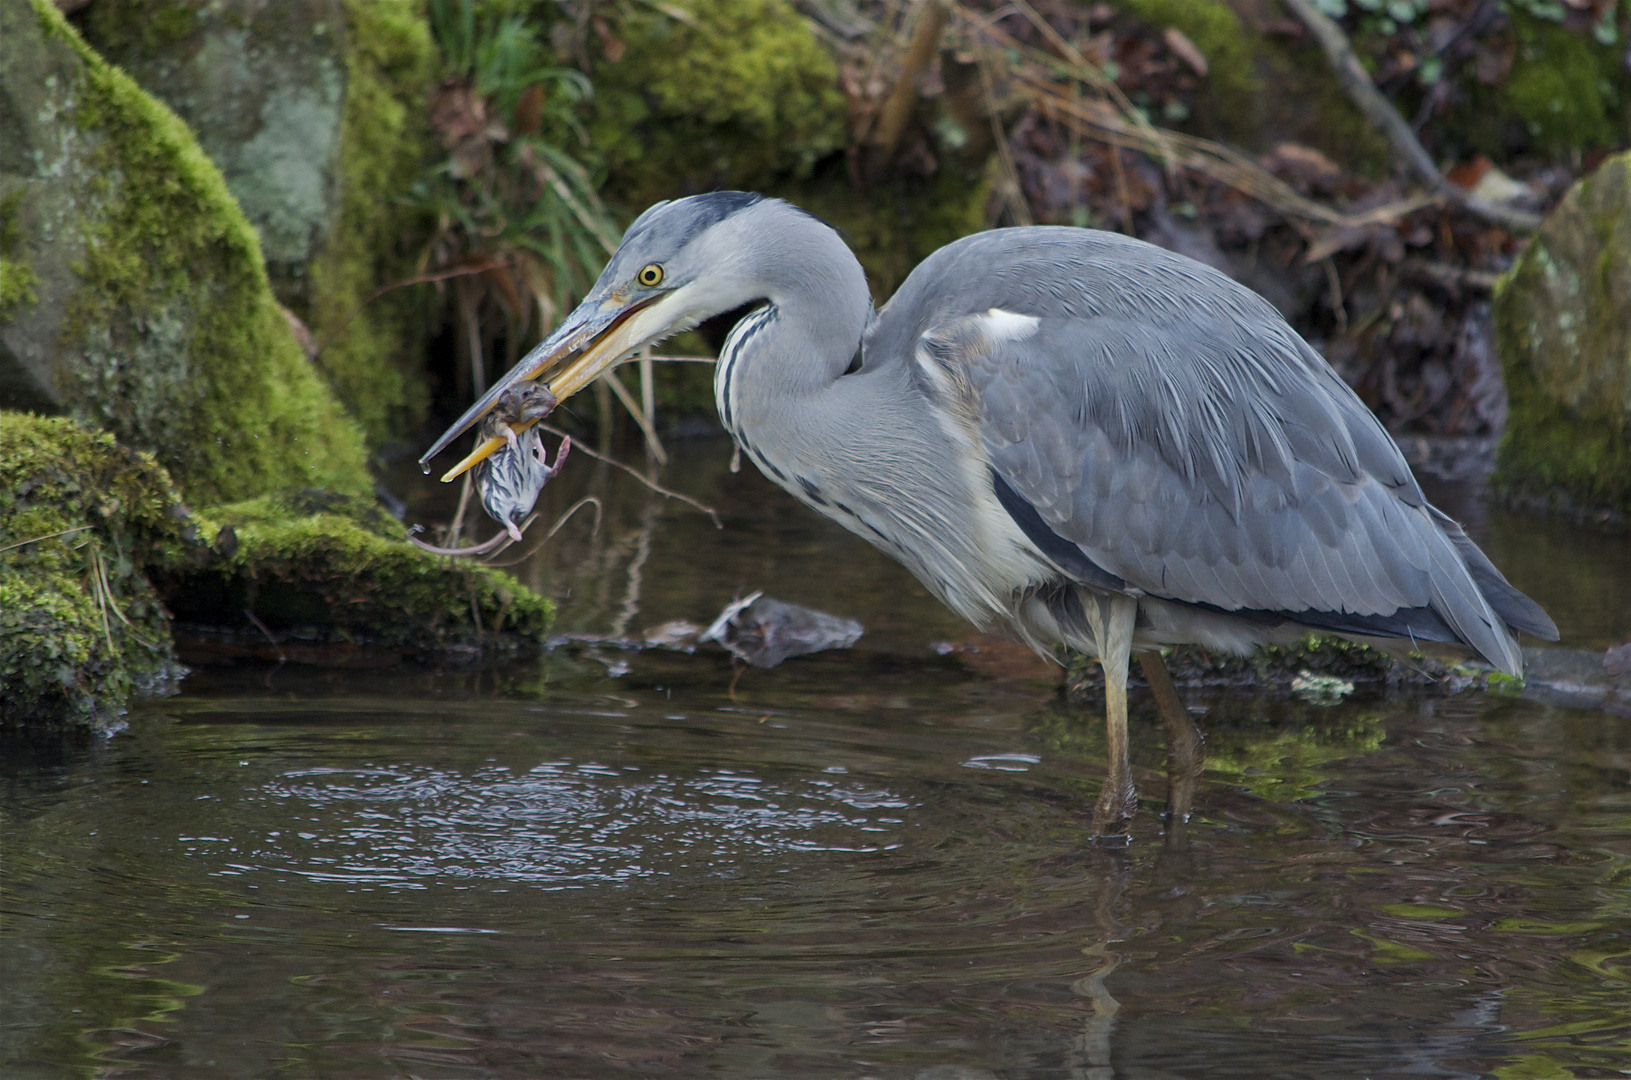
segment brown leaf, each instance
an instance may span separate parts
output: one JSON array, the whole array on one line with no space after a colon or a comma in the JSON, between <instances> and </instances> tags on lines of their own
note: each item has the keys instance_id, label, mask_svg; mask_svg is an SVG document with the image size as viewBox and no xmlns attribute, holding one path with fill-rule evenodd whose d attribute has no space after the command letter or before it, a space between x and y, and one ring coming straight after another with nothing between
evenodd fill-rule
<instances>
[{"instance_id":1,"label":"brown leaf","mask_svg":"<svg viewBox=\"0 0 1631 1080\"><path fill-rule=\"evenodd\" d=\"M1163 32L1163 39L1169 50L1181 59L1198 75L1202 77L1207 76L1209 69L1208 63L1204 55L1194 43L1176 27L1168 26Z\"/></svg>"},{"instance_id":2,"label":"brown leaf","mask_svg":"<svg viewBox=\"0 0 1631 1080\"><path fill-rule=\"evenodd\" d=\"M1281 142L1261 158L1261 165L1278 177L1290 183L1304 193L1315 191L1326 193L1335 190L1342 178L1342 168L1317 150L1297 143Z\"/></svg>"},{"instance_id":3,"label":"brown leaf","mask_svg":"<svg viewBox=\"0 0 1631 1080\"><path fill-rule=\"evenodd\" d=\"M430 108L431 123L443 148L451 150L488 126L486 99L475 93L473 86L461 79L448 78L433 93Z\"/></svg>"},{"instance_id":4,"label":"brown leaf","mask_svg":"<svg viewBox=\"0 0 1631 1080\"><path fill-rule=\"evenodd\" d=\"M514 124L517 132L523 134L536 134L541 128L543 106L545 98L543 84L535 83L523 89L517 103L514 116Z\"/></svg>"}]
</instances>

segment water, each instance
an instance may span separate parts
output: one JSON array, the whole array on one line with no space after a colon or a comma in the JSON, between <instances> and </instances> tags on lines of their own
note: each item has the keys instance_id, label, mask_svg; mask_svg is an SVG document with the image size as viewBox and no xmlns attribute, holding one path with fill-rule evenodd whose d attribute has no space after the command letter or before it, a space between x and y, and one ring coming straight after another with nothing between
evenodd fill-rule
<instances>
[{"instance_id":1,"label":"water","mask_svg":"<svg viewBox=\"0 0 1631 1080\"><path fill-rule=\"evenodd\" d=\"M3 1066L6 1077L883 1077L922 1078L1602 1077L1631 1074L1631 722L1607 714L1476 695L1368 697L1325 708L1226 692L1191 697L1208 731L1209 768L1187 828L1162 830L1163 752L1151 706L1135 699L1135 761L1143 801L1127 851L1097 849L1085 833L1103 764L1102 723L1057 694L1057 677L999 646L943 657L931 645L971 637L896 566L791 503L707 442L686 446L667 479L720 509L728 527L590 467L572 469L547 493L556 509L593 490L606 511L599 541L574 523L518 573L563 598L562 631L621 636L678 616L699 621L750 589L862 619L868 631L856 648L738 673L718 651L688 655L579 645L505 665L336 669L255 663L200 665L180 697L140 705L127 732L88 749L10 753L4 772ZM1631 637L1631 563L1621 542L1484 509L1475 490L1437 492L1562 624L1567 644L1595 648ZM430 514L447 493L421 489L412 513Z\"/></svg>"}]
</instances>

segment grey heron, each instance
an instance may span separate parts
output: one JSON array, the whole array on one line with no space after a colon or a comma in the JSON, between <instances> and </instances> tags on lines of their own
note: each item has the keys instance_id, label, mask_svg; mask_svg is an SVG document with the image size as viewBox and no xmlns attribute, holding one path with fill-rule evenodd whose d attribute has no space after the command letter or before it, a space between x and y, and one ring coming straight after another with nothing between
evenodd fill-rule
<instances>
[{"instance_id":1,"label":"grey heron","mask_svg":"<svg viewBox=\"0 0 1631 1080\"><path fill-rule=\"evenodd\" d=\"M488 430L522 430L532 418L513 404L518 387L542 386L536 400L565 400L639 348L728 312L737 319L719 352L714 381L719 418L741 450L781 489L899 560L943 602L978 626L1002 621L1043 652L1059 641L1099 658L1105 673L1110 770L1093 815L1100 833L1114 833L1132 812L1134 795L1127 753L1127 668L1137 653L1169 712L1177 704L1156 649L1185 642L1237 653L1320 631L1395 648L1430 642L1459 646L1508 674L1522 673L1516 630L1555 640L1553 621L1507 581L1455 522L1428 503L1396 444L1357 396L1266 300L1209 266L1123 235L1080 228L1032 227L987 231L953 242L921 262L882 309L873 310L863 269L834 228L786 202L742 192L717 192L656 204L632 223L586 300L435 442L421 465L498 408ZM506 444L491 434L446 479Z\"/></svg>"}]
</instances>

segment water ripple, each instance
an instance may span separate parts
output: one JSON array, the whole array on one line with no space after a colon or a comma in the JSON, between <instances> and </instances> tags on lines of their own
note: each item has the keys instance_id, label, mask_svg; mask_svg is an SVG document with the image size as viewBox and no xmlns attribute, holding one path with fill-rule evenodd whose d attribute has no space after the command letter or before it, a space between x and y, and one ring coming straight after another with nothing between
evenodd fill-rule
<instances>
[{"instance_id":1,"label":"water ripple","mask_svg":"<svg viewBox=\"0 0 1631 1080\"><path fill-rule=\"evenodd\" d=\"M295 873L313 880L417 888L438 880L520 881L559 889L666 875L707 863L718 873L746 860L794 852L870 853L892 848L888 837L903 827L911 801L883 787L819 778L775 782L740 770L717 769L690 776L639 775L593 762L543 762L521 774L496 764L467 772L415 764L288 771L266 784L256 797L278 803L277 817L302 804L311 811L311 828L235 839L233 849L252 853L253 862L225 865L214 873L233 877L252 869ZM223 839L186 837L191 854L219 858Z\"/></svg>"}]
</instances>

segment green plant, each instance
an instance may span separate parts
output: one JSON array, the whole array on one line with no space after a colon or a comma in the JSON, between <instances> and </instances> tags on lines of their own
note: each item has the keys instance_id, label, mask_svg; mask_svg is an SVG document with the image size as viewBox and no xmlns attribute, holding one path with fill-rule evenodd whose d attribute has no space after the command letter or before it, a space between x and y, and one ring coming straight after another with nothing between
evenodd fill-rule
<instances>
[{"instance_id":1,"label":"green plant","mask_svg":"<svg viewBox=\"0 0 1631 1080\"><path fill-rule=\"evenodd\" d=\"M450 272L469 379L477 389L487 383L486 353L502 339L513 361L537 313L540 332L586 293L606 255L615 247L616 230L598 197L578 108L591 97L591 85L580 72L551 64L551 55L519 7L501 0L431 0L431 24L444 60L444 78L432 103L432 124L447 156L415 186L413 196L419 207L433 214L438 225L421 261L424 270Z\"/></svg>"}]
</instances>

